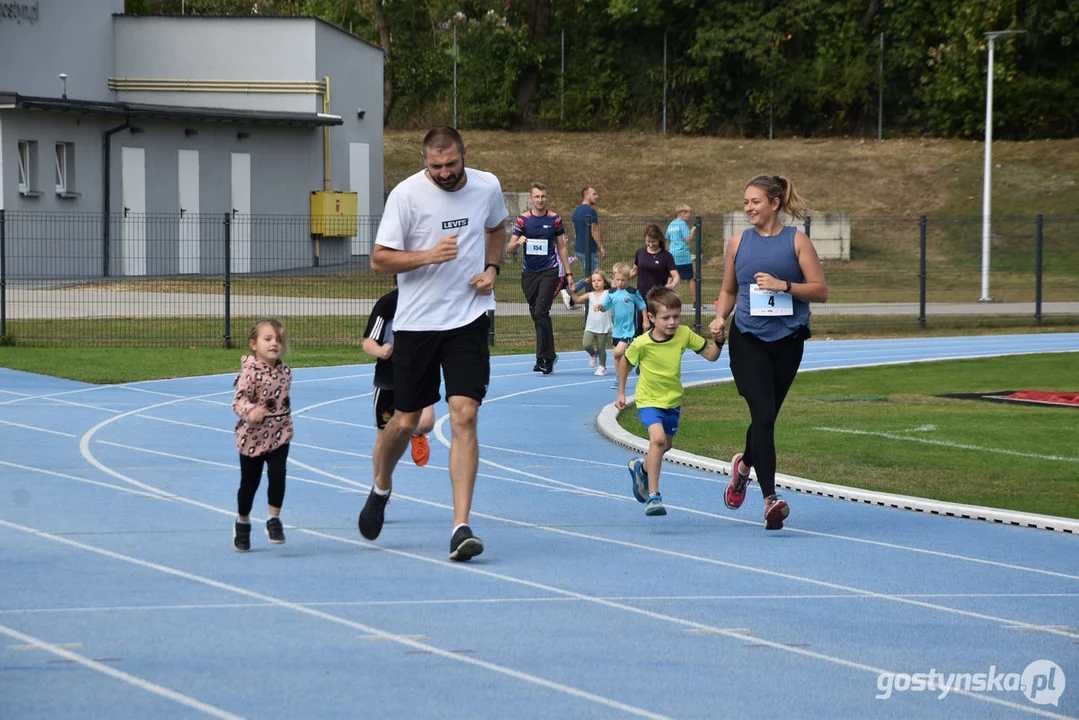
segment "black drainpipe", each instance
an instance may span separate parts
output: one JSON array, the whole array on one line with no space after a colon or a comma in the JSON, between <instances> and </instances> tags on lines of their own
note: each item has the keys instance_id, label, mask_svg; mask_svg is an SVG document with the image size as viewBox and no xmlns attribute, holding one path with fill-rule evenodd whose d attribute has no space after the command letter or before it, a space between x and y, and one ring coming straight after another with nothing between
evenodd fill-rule
<instances>
[{"instance_id":1,"label":"black drainpipe","mask_svg":"<svg viewBox=\"0 0 1079 720\"><path fill-rule=\"evenodd\" d=\"M110 273L110 246L111 224L110 191L111 161L111 136L126 129L130 129L130 118L125 118L124 124L107 130L103 134L103 179L104 183L103 190L103 227L102 232L103 248L103 276L108 277Z\"/></svg>"}]
</instances>

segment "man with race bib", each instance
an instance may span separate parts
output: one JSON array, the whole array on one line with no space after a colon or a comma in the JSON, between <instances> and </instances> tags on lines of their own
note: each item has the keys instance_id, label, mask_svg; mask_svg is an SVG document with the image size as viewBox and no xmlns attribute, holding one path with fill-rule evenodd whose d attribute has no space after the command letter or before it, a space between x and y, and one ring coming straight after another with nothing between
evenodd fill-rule
<instances>
[{"instance_id":1,"label":"man with race bib","mask_svg":"<svg viewBox=\"0 0 1079 720\"><path fill-rule=\"evenodd\" d=\"M550 311L559 281L559 258L566 269L566 286L572 287L574 277L569 267L565 235L562 218L549 210L547 188L543 183L533 183L530 193L531 208L516 218L509 243L510 252L520 247L524 247L524 261L520 283L535 327L536 339L536 361L533 371L547 375L552 374L556 358L553 329Z\"/></svg>"},{"instance_id":2,"label":"man with race bib","mask_svg":"<svg viewBox=\"0 0 1079 720\"><path fill-rule=\"evenodd\" d=\"M730 366L737 387L747 404L752 418L743 449L732 458L731 479L725 491L725 505L734 510L744 502L750 472L753 467L764 498L765 529L779 530L790 513L786 501L775 494L776 455L774 433L777 415L800 366L805 341L809 336L810 302L827 302L828 292L819 258L807 235L791 226L784 226L779 214L781 210L796 218L804 217L806 206L787 177L758 175L748 182L744 196L744 210L750 225L740 236L731 237L726 246L723 284L716 304L717 314L709 329L716 338L725 331L727 317L734 311L734 322L728 334Z\"/></svg>"}]
</instances>

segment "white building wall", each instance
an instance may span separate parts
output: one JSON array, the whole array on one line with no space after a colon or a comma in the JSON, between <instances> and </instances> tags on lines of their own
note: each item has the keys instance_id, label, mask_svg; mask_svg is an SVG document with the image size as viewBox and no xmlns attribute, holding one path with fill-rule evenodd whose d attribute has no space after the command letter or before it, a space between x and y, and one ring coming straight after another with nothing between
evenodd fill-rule
<instances>
[{"instance_id":1,"label":"white building wall","mask_svg":"<svg viewBox=\"0 0 1079 720\"><path fill-rule=\"evenodd\" d=\"M262 81L321 81L316 74L316 20L306 18L164 17L118 16L116 22L114 78L135 79L250 80ZM321 96L313 94L191 92L146 92L120 91L116 96L119 101L199 107L216 107L233 109L313 113L322 111Z\"/></svg>"}]
</instances>

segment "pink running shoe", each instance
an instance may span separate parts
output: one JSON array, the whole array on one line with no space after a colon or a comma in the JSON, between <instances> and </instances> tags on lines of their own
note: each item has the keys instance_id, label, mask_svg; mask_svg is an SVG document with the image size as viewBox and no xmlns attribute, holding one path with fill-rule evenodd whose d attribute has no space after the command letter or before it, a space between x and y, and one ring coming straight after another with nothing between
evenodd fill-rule
<instances>
[{"instance_id":1,"label":"pink running shoe","mask_svg":"<svg viewBox=\"0 0 1079 720\"><path fill-rule=\"evenodd\" d=\"M789 507L785 500L772 495L765 499L765 530L775 530L782 529L785 520L789 515Z\"/></svg>"},{"instance_id":2,"label":"pink running shoe","mask_svg":"<svg viewBox=\"0 0 1079 720\"><path fill-rule=\"evenodd\" d=\"M743 453L738 453L733 458L731 464L731 479L725 489L724 498L725 505L730 509L734 510L740 508L745 499L746 493L746 489L750 479L749 475L741 473L738 469L743 457Z\"/></svg>"}]
</instances>

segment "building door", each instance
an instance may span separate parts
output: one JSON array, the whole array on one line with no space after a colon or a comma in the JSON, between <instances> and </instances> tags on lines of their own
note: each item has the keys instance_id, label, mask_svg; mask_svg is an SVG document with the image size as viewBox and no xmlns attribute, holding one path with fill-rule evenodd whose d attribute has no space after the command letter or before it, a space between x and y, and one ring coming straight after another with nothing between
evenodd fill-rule
<instances>
[{"instance_id":1,"label":"building door","mask_svg":"<svg viewBox=\"0 0 1079 720\"><path fill-rule=\"evenodd\" d=\"M251 271L250 225L251 197L250 153L231 153L231 160L231 271L237 273L246 273Z\"/></svg>"},{"instance_id":2,"label":"building door","mask_svg":"<svg viewBox=\"0 0 1079 720\"><path fill-rule=\"evenodd\" d=\"M2 118L0 118L0 210L4 210L4 176L5 174L3 158L3 141Z\"/></svg>"},{"instance_id":3,"label":"building door","mask_svg":"<svg viewBox=\"0 0 1079 720\"><path fill-rule=\"evenodd\" d=\"M146 275L146 264L145 169L145 154L142 148L122 147L122 225L120 255L120 274L125 275Z\"/></svg>"},{"instance_id":4,"label":"building door","mask_svg":"<svg viewBox=\"0 0 1079 720\"><path fill-rule=\"evenodd\" d=\"M179 241L178 245L179 265L179 272L183 274L199 273L200 267L200 241L199 152L194 150L178 150L179 224Z\"/></svg>"},{"instance_id":5,"label":"building door","mask_svg":"<svg viewBox=\"0 0 1079 720\"><path fill-rule=\"evenodd\" d=\"M351 242L351 255L370 255L377 224L371 217L370 200L370 158L369 145L365 143L349 143L349 166L350 190L358 195L357 207L358 225L358 234Z\"/></svg>"}]
</instances>

